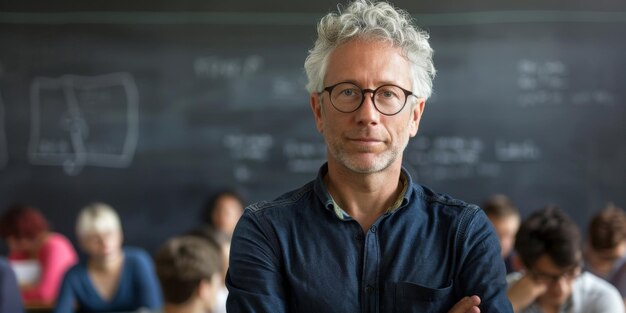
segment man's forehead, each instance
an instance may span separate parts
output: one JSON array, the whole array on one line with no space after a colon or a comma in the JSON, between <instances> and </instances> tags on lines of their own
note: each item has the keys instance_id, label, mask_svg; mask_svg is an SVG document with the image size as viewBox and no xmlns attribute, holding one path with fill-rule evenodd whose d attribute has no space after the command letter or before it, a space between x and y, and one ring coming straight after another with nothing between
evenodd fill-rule
<instances>
[{"instance_id":1,"label":"man's forehead","mask_svg":"<svg viewBox=\"0 0 626 313\"><path fill-rule=\"evenodd\" d=\"M325 84L332 84L340 82L351 82L363 88L368 88L388 84L398 85L404 88L411 89L412 74L410 61L402 54L400 49L387 44L374 44L370 45L370 41L354 40L338 47L330 54L324 79Z\"/></svg>"}]
</instances>

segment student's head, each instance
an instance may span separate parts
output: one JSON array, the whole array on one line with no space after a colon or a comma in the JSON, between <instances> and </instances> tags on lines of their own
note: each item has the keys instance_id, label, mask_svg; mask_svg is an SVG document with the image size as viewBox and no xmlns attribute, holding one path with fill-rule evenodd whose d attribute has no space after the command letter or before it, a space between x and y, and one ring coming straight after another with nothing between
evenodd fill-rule
<instances>
[{"instance_id":1,"label":"student's head","mask_svg":"<svg viewBox=\"0 0 626 313\"><path fill-rule=\"evenodd\" d=\"M435 71L432 61L432 50L428 42L428 35L416 26L407 12L397 9L385 2L372 3L365 1L355 1L337 13L331 13L322 18L318 26L318 37L305 62L305 68L308 78L307 88L310 93L310 103L318 131L323 135L327 145L328 169L334 171L339 170L361 174L377 173L387 169L400 170L403 153L410 138L416 135L426 100L430 95Z\"/></svg>"},{"instance_id":2,"label":"student's head","mask_svg":"<svg viewBox=\"0 0 626 313\"><path fill-rule=\"evenodd\" d=\"M102 203L94 203L85 207L79 212L76 223L76 234L82 249L92 258L97 259L104 259L118 256L121 251L123 237L121 224L119 216L113 208L106 204Z\"/></svg>"},{"instance_id":3,"label":"student's head","mask_svg":"<svg viewBox=\"0 0 626 313\"><path fill-rule=\"evenodd\" d=\"M186 234L190 236L195 236L207 240L211 244L219 248L222 259L222 282L226 281L225 280L229 264L229 258L231 242L231 238L229 235L210 226L198 229L192 230Z\"/></svg>"},{"instance_id":4,"label":"student's head","mask_svg":"<svg viewBox=\"0 0 626 313\"><path fill-rule=\"evenodd\" d=\"M372 2L360 0L353 2L336 13L330 13L323 17L318 25L318 37L304 64L308 79L307 90L311 93L319 93L324 91L330 56L336 48L352 40L379 41L386 42L401 50L402 55L406 57L410 66L410 83L407 87L419 98L426 99L432 94L432 81L435 74L435 70L432 60L433 51L428 41L429 35L414 24L410 14L385 2Z\"/></svg>"},{"instance_id":5,"label":"student's head","mask_svg":"<svg viewBox=\"0 0 626 313\"><path fill-rule=\"evenodd\" d=\"M36 248L43 234L45 234L49 231L49 227L45 218L38 209L26 205L16 204L11 206L4 212L0 218L0 236L7 241L8 248L13 251L28 252Z\"/></svg>"},{"instance_id":6,"label":"student's head","mask_svg":"<svg viewBox=\"0 0 626 313\"><path fill-rule=\"evenodd\" d=\"M580 272L581 262L580 232L574 221L558 207L550 206L535 212L522 222L517 237L515 248L528 273L532 279L547 286L547 292L541 297L542 301L556 305L564 303L571 294L573 282Z\"/></svg>"},{"instance_id":7,"label":"student's head","mask_svg":"<svg viewBox=\"0 0 626 313\"><path fill-rule=\"evenodd\" d=\"M593 268L603 272L607 272L611 270L615 262L626 255L626 213L621 209L610 203L606 208L597 213L591 220L588 228L587 257L587 261Z\"/></svg>"},{"instance_id":8,"label":"student's head","mask_svg":"<svg viewBox=\"0 0 626 313\"><path fill-rule=\"evenodd\" d=\"M483 210L492 223L499 238L501 249L501 255L506 258L511 252L515 243L515 237L520 225L520 216L518 210L507 196L503 195L492 195L483 205Z\"/></svg>"},{"instance_id":9,"label":"student's head","mask_svg":"<svg viewBox=\"0 0 626 313\"><path fill-rule=\"evenodd\" d=\"M212 195L205 207L205 219L207 223L216 229L225 233L231 236L236 225L244 210L244 201L238 192L231 190L224 190Z\"/></svg>"},{"instance_id":10,"label":"student's head","mask_svg":"<svg viewBox=\"0 0 626 313\"><path fill-rule=\"evenodd\" d=\"M221 280L222 260L218 248L205 239L195 236L182 236L170 239L160 248L155 257L156 272L160 282L166 304L177 306L191 306L197 303L207 310L214 306L216 299L216 294L223 284Z\"/></svg>"}]
</instances>

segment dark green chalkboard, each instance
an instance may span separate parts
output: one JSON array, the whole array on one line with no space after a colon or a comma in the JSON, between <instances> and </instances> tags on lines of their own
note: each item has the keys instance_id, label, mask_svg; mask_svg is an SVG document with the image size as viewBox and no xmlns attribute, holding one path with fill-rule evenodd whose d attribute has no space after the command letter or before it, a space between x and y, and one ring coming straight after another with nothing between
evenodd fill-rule
<instances>
[{"instance_id":1,"label":"dark green chalkboard","mask_svg":"<svg viewBox=\"0 0 626 313\"><path fill-rule=\"evenodd\" d=\"M315 37L315 20L334 8L334 1L175 1L90 2L74 1L0 3L0 207L17 201L31 203L41 208L58 230L73 237L74 216L81 207L95 200L108 202L121 212L128 242L153 250L163 239L197 225L202 203L211 192L224 186L238 186L252 201L271 199L312 179L325 157L325 145L314 127L305 90L304 59ZM510 194L525 214L547 203L560 204L583 226L593 211L610 201L626 207L626 7L618 1L596 2L547 1L542 3L489 1L427 3L400 1L431 34L438 74L418 135L405 151L405 163L419 182L470 202L479 202L494 192Z\"/></svg>"}]
</instances>

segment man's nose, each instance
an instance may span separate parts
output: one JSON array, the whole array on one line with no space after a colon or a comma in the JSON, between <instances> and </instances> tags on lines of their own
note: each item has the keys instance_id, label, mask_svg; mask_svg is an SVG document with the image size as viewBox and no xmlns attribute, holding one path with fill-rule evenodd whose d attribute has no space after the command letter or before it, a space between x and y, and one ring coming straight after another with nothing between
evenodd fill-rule
<instances>
[{"instance_id":1,"label":"man's nose","mask_svg":"<svg viewBox=\"0 0 626 313\"><path fill-rule=\"evenodd\" d=\"M380 117L380 113L377 109L375 105L374 98L374 92L370 90L364 90L363 95L363 102L357 111L355 112L357 116L357 121L361 123L370 124L378 124Z\"/></svg>"}]
</instances>

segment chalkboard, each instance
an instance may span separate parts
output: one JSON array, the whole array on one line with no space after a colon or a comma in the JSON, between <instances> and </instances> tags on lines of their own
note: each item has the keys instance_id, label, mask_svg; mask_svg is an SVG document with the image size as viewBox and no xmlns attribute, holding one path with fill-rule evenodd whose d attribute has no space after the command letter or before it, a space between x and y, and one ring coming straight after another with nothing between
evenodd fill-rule
<instances>
[{"instance_id":1,"label":"chalkboard","mask_svg":"<svg viewBox=\"0 0 626 313\"><path fill-rule=\"evenodd\" d=\"M74 240L73 225L77 211L91 201L105 201L117 209L123 218L126 241L153 251L166 238L197 226L201 207L207 195L224 186L235 186L247 194L249 202L273 198L312 179L325 159L325 144L315 129L309 107L303 63L315 37L315 23L323 14L334 9L337 1L247 1L214 2L210 1L45 2L2 2L0 17L0 209L14 202L29 202L42 210L57 230ZM452 3L399 2L430 32L438 72L419 132L405 152L405 164L416 180L436 190L477 204L494 192L510 195L525 214L546 204L559 204L583 227L593 212L609 201L626 207L626 6L620 1L593 2L544 1L539 4L496 1Z\"/></svg>"}]
</instances>

